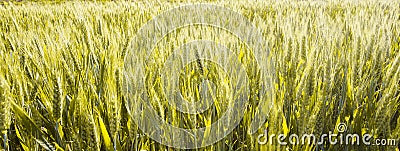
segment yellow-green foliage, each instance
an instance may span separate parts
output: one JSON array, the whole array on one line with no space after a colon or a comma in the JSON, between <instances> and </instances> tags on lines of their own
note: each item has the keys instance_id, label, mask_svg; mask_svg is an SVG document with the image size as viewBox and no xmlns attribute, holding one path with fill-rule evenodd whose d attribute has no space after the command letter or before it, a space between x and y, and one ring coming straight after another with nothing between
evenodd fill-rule
<instances>
[{"instance_id":1,"label":"yellow-green foliage","mask_svg":"<svg viewBox=\"0 0 400 151\"><path fill-rule=\"evenodd\" d=\"M160 144L145 136L130 118L125 107L124 96L122 89L125 52L130 51L130 43L141 26L161 12L186 3L163 2L159 1L127 2L65 2L54 4L25 2L17 4L3 3L0 7L0 129L8 139L7 143L10 149L51 150L165 150L170 148ZM254 115L257 98L251 99L252 108L245 109L245 116L238 127L220 142L202 149L207 150L227 150L231 149L248 150L312 150L316 149L333 150L375 150L380 147L360 145L347 146L331 145L294 145L280 146L276 143L272 145L259 145L256 137L266 129L271 133L299 134L310 133L318 135L334 131L337 123L342 122L348 124L348 132L360 134L366 132L382 138L399 138L400 132L400 52L400 6L399 2L311 1L285 2L244 0L239 2L233 1L211 3L230 8L243 14L262 31L266 45L270 48L276 76L274 81L275 93L273 107L269 114L268 121L257 134L249 135L247 131ZM164 50L178 46L190 39L196 39L201 31L203 38L228 42L236 40L228 40L231 35L216 30L211 27L200 29L196 27L188 27L173 32L158 44L154 60L165 61L163 57L170 52ZM170 108L165 108L168 104L161 98L151 103L163 119L182 128L193 128L205 126L216 120L224 110L219 101L215 103L217 111L212 111L196 116L178 113ZM155 85L148 94L157 95L161 87L157 77L159 65L156 61L147 68L147 85ZM190 85L181 89L191 95L199 90ZM244 54L243 63L248 64L249 56ZM212 34L219 34L219 39L213 39ZM136 55L145 58L146 52ZM393 151L395 147L382 147ZM206 70L218 70L211 67ZM12 107L11 102L17 105Z\"/></svg>"}]
</instances>

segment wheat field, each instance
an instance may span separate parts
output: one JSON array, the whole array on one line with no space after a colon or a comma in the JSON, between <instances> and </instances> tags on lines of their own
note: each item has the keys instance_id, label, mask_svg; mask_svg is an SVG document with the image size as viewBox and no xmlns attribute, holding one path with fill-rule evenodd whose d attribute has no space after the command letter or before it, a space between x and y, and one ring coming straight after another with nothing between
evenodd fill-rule
<instances>
[{"instance_id":1,"label":"wheat field","mask_svg":"<svg viewBox=\"0 0 400 151\"><path fill-rule=\"evenodd\" d=\"M171 32L162 40L158 42L152 57L154 61L146 64L146 74L131 81L125 79L124 58L133 48L132 43L140 28L157 15L169 9L186 4L196 3L200 1L104 1L100 2L84 1L49 2L0 2L0 110L1 150L152 150L180 150L158 142L147 136L132 118L131 107L135 105L128 101L132 96L124 92L124 83L138 81L143 81L148 88L136 90L148 94L150 103L162 119L182 128L190 129L207 126L216 121L227 109L226 102L233 90L221 88L227 83L226 74L216 74L206 77L217 86L213 110L197 115L181 113L170 107L162 93L162 87L170 88L160 79L161 64L166 62L173 49L191 40L206 39L235 47L250 79L250 88L249 105L241 111L244 115L238 126L220 141L197 150L353 150L399 150L400 143L400 1L394 1L263 1L251 0L237 1L201 1L207 3L229 8L242 14L261 31L263 38L263 45L268 47L273 66L272 99L262 100L257 95L259 89L257 83L259 79L258 70L252 68L254 57L237 38L228 32L208 26L190 26ZM372 134L374 138L391 138L396 140L397 144L391 146L314 144L310 145L298 145L260 144L256 138L266 130L272 134L314 134L318 136L335 131L338 122L347 124L347 133ZM197 72L220 73L218 67L208 62L187 65L181 77L183 84L180 89L185 98L200 93L197 79L203 76ZM269 101L271 106L267 120L254 135L247 132L256 113L256 107L262 101ZM145 59L146 51L131 54L140 59ZM215 137L211 134L206 134L203 139ZM260 60L262 66L266 60Z\"/></svg>"}]
</instances>

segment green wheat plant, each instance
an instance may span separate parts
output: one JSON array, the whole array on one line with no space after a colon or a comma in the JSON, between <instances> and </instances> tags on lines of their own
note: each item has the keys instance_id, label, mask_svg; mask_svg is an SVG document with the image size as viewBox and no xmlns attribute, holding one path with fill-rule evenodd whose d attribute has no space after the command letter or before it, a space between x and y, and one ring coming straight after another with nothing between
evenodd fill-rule
<instances>
[{"instance_id":1,"label":"green wheat plant","mask_svg":"<svg viewBox=\"0 0 400 151\"><path fill-rule=\"evenodd\" d=\"M248 130L260 101L257 96L259 76L256 69L252 68L254 57L238 38L226 31L206 26L190 26L175 30L158 42L151 56L154 60L146 65L146 71L136 71L146 73L144 77L137 77L145 82L152 105L159 117L175 126L190 129L208 126L218 120L226 110L226 105L232 90L224 87L229 81L218 67L206 62L190 64L183 69L180 79L183 83L179 88L184 97L194 96L195 101L203 89L196 86L201 78L209 78L217 87L209 98L214 101L212 110L196 115L181 113L170 107L162 91L163 82L160 76L162 65L173 50L187 42L200 39L216 41L238 51L238 58L247 68L246 72L250 77L250 95L249 107L243 110L244 116L239 125L221 141L197 150L383 150L398 150L398 146L336 145L324 144L298 145L258 144L257 136L266 130L272 134L314 134L318 136L335 131L337 123L347 123L347 132L360 134L369 133L375 138L391 138L400 143L400 3L396 1L284 1L230 0L221 2L211 1L200 1L226 7L241 13L261 31L264 37L263 44L269 48L274 68L274 95L271 101L272 106L265 123L256 134L249 134ZM131 43L139 29L155 16L169 9L186 4L196 3L199 1L114 1L92 2L85 1L35 2L0 2L0 112L1 150L55 150L59 151L70 150L179 150L159 143L148 137L130 117L129 106L126 97L137 98L141 97L123 93L124 74L124 62L125 54L132 49ZM134 54L136 58L146 60L147 53ZM206 133L205 137L213 137L212 134ZM260 65L264 65L265 60L260 60ZM145 90L138 87L137 91Z\"/></svg>"}]
</instances>

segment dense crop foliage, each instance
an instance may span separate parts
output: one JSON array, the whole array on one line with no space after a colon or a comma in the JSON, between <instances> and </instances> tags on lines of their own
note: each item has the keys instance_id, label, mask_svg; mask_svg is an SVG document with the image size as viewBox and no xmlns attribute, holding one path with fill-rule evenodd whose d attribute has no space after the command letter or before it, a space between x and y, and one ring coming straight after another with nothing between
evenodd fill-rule
<instances>
[{"instance_id":1,"label":"dense crop foliage","mask_svg":"<svg viewBox=\"0 0 400 151\"><path fill-rule=\"evenodd\" d=\"M66 2L54 4L24 2L20 4L4 3L0 8L0 125L2 139L1 148L16 150L163 150L172 148L159 144L146 136L129 117L123 92L124 56L131 47L130 43L141 26L161 12L182 4L169 2ZM347 123L347 133L370 133L376 138L395 138L399 144L400 125L400 3L394 2L280 2L232 1L228 2L212 3L230 8L241 13L256 25L263 33L265 43L270 49L274 61L275 89L273 104L266 123L257 134L251 135L247 133L256 106L260 100L255 97L250 102L252 106L243 111L245 115L239 126L220 142L202 149L207 150L312 150L316 149L331 150L371 150L384 149L395 150L395 146L337 145L286 145L270 144L260 145L257 141L257 135L262 133L267 128L270 133L281 134L325 134L330 131L335 132L336 123ZM158 44L158 52L152 56L161 61L170 48L198 38L209 39L223 43L231 43L238 40L227 32L209 27L187 27L173 32ZM206 125L218 118L224 109L223 102L214 104L218 110L203 113L195 117L175 112L163 101L153 102L161 117L184 128L192 128ZM160 84L153 76L158 74L157 62L149 65L148 69L150 78L142 77L150 85L155 85L154 90L147 93L155 95ZM248 55L244 54L241 58L246 65ZM187 71L196 70L196 64L188 67ZM196 91L200 91L192 87L181 91ZM147 56L144 52L136 56Z\"/></svg>"}]
</instances>

